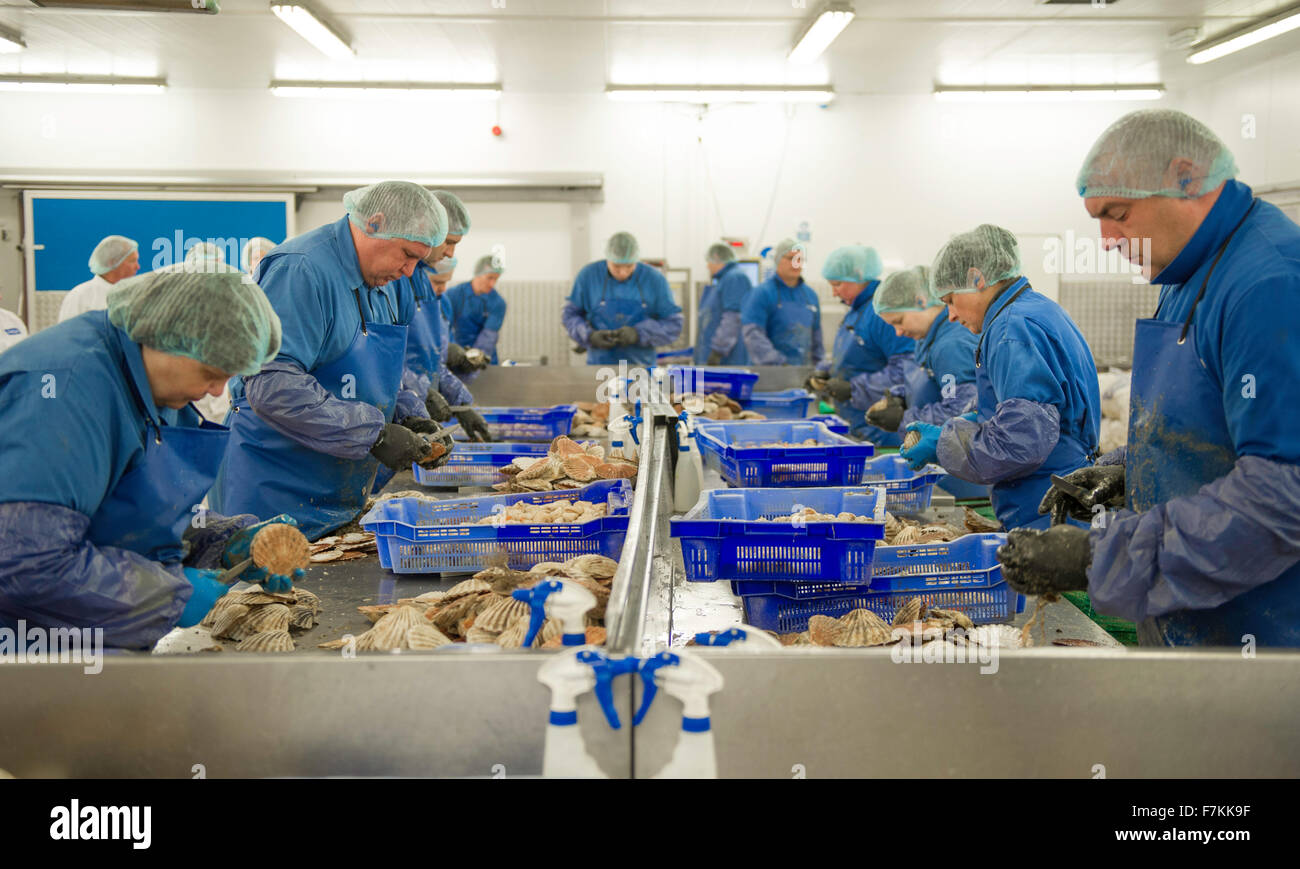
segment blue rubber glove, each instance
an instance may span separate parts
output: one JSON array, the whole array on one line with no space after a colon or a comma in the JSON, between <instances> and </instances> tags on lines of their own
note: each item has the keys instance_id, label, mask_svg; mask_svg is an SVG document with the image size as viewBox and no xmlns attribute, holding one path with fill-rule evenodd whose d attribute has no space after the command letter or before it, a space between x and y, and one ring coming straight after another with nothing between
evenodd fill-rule
<instances>
[{"instance_id":1,"label":"blue rubber glove","mask_svg":"<svg viewBox=\"0 0 1300 869\"><path fill-rule=\"evenodd\" d=\"M272 524L280 523L298 527L298 521L287 514L280 514L272 518L245 528L230 537L221 556L221 562L225 568L229 568L250 557L251 544L253 539L260 530ZM259 583L268 591L276 593L286 592L290 590L294 581L300 579L306 574L302 568L296 569L292 576L269 573L264 567L250 566L237 579L252 583Z\"/></svg>"},{"instance_id":2,"label":"blue rubber glove","mask_svg":"<svg viewBox=\"0 0 1300 869\"><path fill-rule=\"evenodd\" d=\"M941 427L930 423L914 422L905 427L907 432L917 431L921 436L921 440L909 449L900 449L900 454L908 463L912 470L919 471L927 464L935 462L937 458L937 448Z\"/></svg>"},{"instance_id":3,"label":"blue rubber glove","mask_svg":"<svg viewBox=\"0 0 1300 869\"><path fill-rule=\"evenodd\" d=\"M960 418L967 420L971 422L977 422L978 416L977 412L973 411L969 411L971 412L964 413L960 415Z\"/></svg>"},{"instance_id":4,"label":"blue rubber glove","mask_svg":"<svg viewBox=\"0 0 1300 869\"><path fill-rule=\"evenodd\" d=\"M229 586L215 580L222 571L183 567L184 578L191 584L193 591L182 612L177 626L184 628L191 627L197 624L205 617L217 600L228 592Z\"/></svg>"}]
</instances>

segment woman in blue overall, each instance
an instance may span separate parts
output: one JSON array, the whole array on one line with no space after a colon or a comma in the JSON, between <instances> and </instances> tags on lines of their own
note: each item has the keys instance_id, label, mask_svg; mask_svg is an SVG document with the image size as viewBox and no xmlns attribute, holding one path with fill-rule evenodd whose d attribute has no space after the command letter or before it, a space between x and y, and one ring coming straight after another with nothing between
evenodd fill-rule
<instances>
[{"instance_id":1,"label":"woman in blue overall","mask_svg":"<svg viewBox=\"0 0 1300 869\"><path fill-rule=\"evenodd\" d=\"M788 237L777 244L773 251L774 272L749 294L741 313L742 333L751 364L760 365L820 365L825 355L819 300L815 291L803 281L802 272L806 259L806 248Z\"/></svg>"},{"instance_id":2,"label":"woman in blue overall","mask_svg":"<svg viewBox=\"0 0 1300 869\"><path fill-rule=\"evenodd\" d=\"M991 496L995 513L1005 528L1048 527L1049 518L1038 513L1039 503L1051 484L1050 475L1065 473L1096 458L1101 420L1099 385L1094 359L1080 331L1059 305L1034 291L1022 275L1016 236L1001 227L986 224L952 238L939 253L931 270L934 295L948 305L950 317L978 335L975 356L978 420L959 415L941 425L916 421L905 427L922 435L917 445L899 452L915 469L935 460L950 474L973 483L992 484Z\"/></svg>"},{"instance_id":3,"label":"woman in blue overall","mask_svg":"<svg viewBox=\"0 0 1300 869\"><path fill-rule=\"evenodd\" d=\"M670 346L680 335L684 319L664 276L652 267L638 262L639 248L636 240L630 233L620 232L611 236L606 247L606 258L584 266L575 279L571 294L562 311L563 326L579 348L586 348L588 365L615 365L624 361L629 365L651 368L656 364L656 347Z\"/></svg>"},{"instance_id":4,"label":"woman in blue overall","mask_svg":"<svg viewBox=\"0 0 1300 869\"><path fill-rule=\"evenodd\" d=\"M850 307L835 337L829 368L823 365L809 380L810 385L834 401L838 413L850 423L852 435L882 446L898 446L902 441L900 435L869 424L865 417L866 409L893 389L902 387L916 366L913 360L914 340L897 333L875 313L872 301L880 283L878 277L882 268L880 257L874 249L860 245L849 245L834 250L823 266L823 277L828 280L836 297Z\"/></svg>"},{"instance_id":5,"label":"woman in blue overall","mask_svg":"<svg viewBox=\"0 0 1300 869\"><path fill-rule=\"evenodd\" d=\"M710 247L706 255L706 264L712 279L704 289L699 302L697 339L693 356L696 365L725 366L738 366L748 364L749 357L741 335L741 310L753 286L735 264L735 253L728 244L716 243Z\"/></svg>"},{"instance_id":6,"label":"woman in blue overall","mask_svg":"<svg viewBox=\"0 0 1300 869\"><path fill-rule=\"evenodd\" d=\"M362 511L380 463L397 471L417 462L436 466L446 462L452 443L438 424L427 418L421 396L406 396L402 404L407 416L395 416L407 345L407 324L415 311L413 294L398 278L410 276L419 260L444 240L447 219L444 207L419 185L391 180L352 191L343 198L348 216L281 244L261 261L258 280L282 321L284 339L278 356L259 373L232 384L231 443L209 500L222 512L290 513L311 540L351 522ZM441 443L444 451L436 456L424 434Z\"/></svg>"},{"instance_id":7,"label":"woman in blue overall","mask_svg":"<svg viewBox=\"0 0 1300 869\"><path fill-rule=\"evenodd\" d=\"M916 340L915 366L910 369L902 387L892 387L883 409L867 411L866 422L885 431L894 432L916 420L939 425L978 406L974 360L977 339L969 330L949 320L944 305L931 294L928 266L918 266L892 275L884 280L872 299L873 311L900 336ZM989 498L989 487L946 476L939 483L940 487L960 498Z\"/></svg>"},{"instance_id":8,"label":"woman in blue overall","mask_svg":"<svg viewBox=\"0 0 1300 869\"><path fill-rule=\"evenodd\" d=\"M256 373L280 346L280 323L260 289L231 269L216 273L156 272L118 282L109 294L107 310L87 312L38 333L0 356L0 610L0 626L16 631L20 621L33 628L102 628L105 645L126 648L148 648L173 628L198 623L226 590L215 570L245 556L251 536L262 527L256 515L222 517L201 507L228 444L228 429L202 419L190 402L221 391L230 375ZM254 569L241 576L286 591L292 579ZM283 515L268 521L293 522Z\"/></svg>"},{"instance_id":9,"label":"woman in blue overall","mask_svg":"<svg viewBox=\"0 0 1300 869\"><path fill-rule=\"evenodd\" d=\"M460 346L478 349L486 355L490 364L498 364L497 345L507 308L505 300L495 288L503 269L499 256L490 254L482 257L476 262L473 280L448 288L446 295L452 311L451 322L452 340ZM466 383L479 375L481 368L464 375Z\"/></svg>"},{"instance_id":10,"label":"woman in blue overall","mask_svg":"<svg viewBox=\"0 0 1300 869\"><path fill-rule=\"evenodd\" d=\"M1127 245L1129 255L1161 289L1155 315L1136 323L1128 446L1066 477L1090 492L1081 503L1053 489L1041 509L1054 513L1059 503L1078 518L1097 517L1088 531L1060 525L1041 535L1012 535L1000 556L1010 584L1035 592L1086 588L1097 611L1137 622L1140 644L1300 647L1300 438L1296 425L1300 396L1300 228L1274 205L1254 198L1250 188L1235 180L1236 162L1222 141L1196 119L1175 110L1145 110L1124 116L1103 133L1085 162L1077 185L1108 246ZM1143 257L1132 239L1148 239Z\"/></svg>"}]
</instances>

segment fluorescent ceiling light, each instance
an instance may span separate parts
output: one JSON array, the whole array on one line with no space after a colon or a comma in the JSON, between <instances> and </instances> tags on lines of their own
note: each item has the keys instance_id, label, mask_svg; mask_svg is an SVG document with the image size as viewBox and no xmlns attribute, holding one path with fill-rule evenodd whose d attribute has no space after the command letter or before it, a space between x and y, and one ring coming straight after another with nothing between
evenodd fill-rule
<instances>
[{"instance_id":1,"label":"fluorescent ceiling light","mask_svg":"<svg viewBox=\"0 0 1300 869\"><path fill-rule=\"evenodd\" d=\"M22 50L26 47L21 35L17 32L5 27L0 26L0 54L5 53L15 53Z\"/></svg>"},{"instance_id":2,"label":"fluorescent ceiling light","mask_svg":"<svg viewBox=\"0 0 1300 869\"><path fill-rule=\"evenodd\" d=\"M955 102L1048 102L1071 101L1131 101L1154 100L1162 98L1165 89L1162 83L1132 85L1123 84L1075 85L944 86L936 85L933 93L937 100Z\"/></svg>"},{"instance_id":3,"label":"fluorescent ceiling light","mask_svg":"<svg viewBox=\"0 0 1300 869\"><path fill-rule=\"evenodd\" d=\"M289 97L371 97L413 98L427 100L494 100L500 97L502 89L500 83L434 83L412 82L344 82L285 80L273 80L270 84L271 93L276 96Z\"/></svg>"},{"instance_id":4,"label":"fluorescent ceiling light","mask_svg":"<svg viewBox=\"0 0 1300 869\"><path fill-rule=\"evenodd\" d=\"M828 2L821 8L812 21L801 34L788 56L789 61L796 64L810 64L817 60L854 18L854 10L850 4L843 2Z\"/></svg>"},{"instance_id":5,"label":"fluorescent ceiling light","mask_svg":"<svg viewBox=\"0 0 1300 869\"><path fill-rule=\"evenodd\" d=\"M827 85L803 86L701 85L607 85L606 94L610 100L629 102L679 102L702 103L744 102L801 102L826 103L834 99L834 89Z\"/></svg>"},{"instance_id":6,"label":"fluorescent ceiling light","mask_svg":"<svg viewBox=\"0 0 1300 869\"><path fill-rule=\"evenodd\" d=\"M69 93L162 93L167 86L165 78L131 78L108 76L36 76L0 75L0 90L7 91Z\"/></svg>"},{"instance_id":7,"label":"fluorescent ceiling light","mask_svg":"<svg viewBox=\"0 0 1300 869\"><path fill-rule=\"evenodd\" d=\"M273 13L321 52L332 58L345 59L352 57L355 52L345 38L328 25L309 8L301 4L272 4L271 8Z\"/></svg>"},{"instance_id":8,"label":"fluorescent ceiling light","mask_svg":"<svg viewBox=\"0 0 1300 869\"><path fill-rule=\"evenodd\" d=\"M1272 16L1262 19L1246 27L1215 38L1187 56L1187 63L1198 64L1212 61L1296 29L1300 27L1300 6L1293 6Z\"/></svg>"}]
</instances>

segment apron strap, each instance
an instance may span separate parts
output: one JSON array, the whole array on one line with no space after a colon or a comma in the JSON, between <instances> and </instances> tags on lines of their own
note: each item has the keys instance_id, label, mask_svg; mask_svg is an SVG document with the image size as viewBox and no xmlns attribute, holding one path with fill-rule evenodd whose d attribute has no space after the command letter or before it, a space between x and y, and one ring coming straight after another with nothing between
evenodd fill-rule
<instances>
[{"instance_id":1,"label":"apron strap","mask_svg":"<svg viewBox=\"0 0 1300 869\"><path fill-rule=\"evenodd\" d=\"M1227 247L1246 219L1252 212L1259 200L1253 199L1250 207L1237 223L1219 248L1209 270L1203 280L1196 297L1183 325L1177 344L1181 345L1185 342L1194 314L1207 289L1209 280L1217 266Z\"/></svg>"},{"instance_id":2,"label":"apron strap","mask_svg":"<svg viewBox=\"0 0 1300 869\"><path fill-rule=\"evenodd\" d=\"M997 317L1014 303L1030 286L1026 278L1021 276L1017 282L1024 281L1024 284L1007 303L1007 304L998 310L989 321L982 326L980 338L977 344L975 355L975 364L976 368L982 367L982 346L984 338L988 332L988 327ZM1011 289L1012 284L998 293L991 302L990 307L1004 293Z\"/></svg>"},{"instance_id":3,"label":"apron strap","mask_svg":"<svg viewBox=\"0 0 1300 869\"><path fill-rule=\"evenodd\" d=\"M359 288L354 287L353 291L361 326L361 331L363 335L368 335L367 324L366 318L362 306L360 298Z\"/></svg>"}]
</instances>

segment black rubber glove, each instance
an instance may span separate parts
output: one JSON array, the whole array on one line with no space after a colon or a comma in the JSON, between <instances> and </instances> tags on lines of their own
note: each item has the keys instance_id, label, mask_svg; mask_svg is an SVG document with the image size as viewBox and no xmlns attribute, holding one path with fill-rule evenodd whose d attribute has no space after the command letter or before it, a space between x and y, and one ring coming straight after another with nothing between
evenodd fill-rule
<instances>
[{"instance_id":1,"label":"black rubber glove","mask_svg":"<svg viewBox=\"0 0 1300 869\"><path fill-rule=\"evenodd\" d=\"M1072 525L1057 525L1046 531L1019 529L1008 532L1007 542L998 549L997 557L1003 566L1003 574L1011 588L1027 596L1088 589L1087 571L1092 557L1088 530Z\"/></svg>"},{"instance_id":2,"label":"black rubber glove","mask_svg":"<svg viewBox=\"0 0 1300 869\"><path fill-rule=\"evenodd\" d=\"M615 330L593 330L590 334L588 340L589 345L593 348L603 350L612 349L620 345Z\"/></svg>"},{"instance_id":3,"label":"black rubber glove","mask_svg":"<svg viewBox=\"0 0 1300 869\"><path fill-rule=\"evenodd\" d=\"M1065 475L1064 480L1089 491L1082 499L1073 498L1053 485L1044 496L1037 511L1042 515L1053 511L1053 522L1063 521L1066 516L1089 522L1094 518L1094 506L1101 503L1108 509L1123 509L1125 502L1125 468L1123 464L1095 465L1082 468Z\"/></svg>"},{"instance_id":4,"label":"black rubber glove","mask_svg":"<svg viewBox=\"0 0 1300 869\"><path fill-rule=\"evenodd\" d=\"M399 424L417 434L437 434L443 429L437 422L431 419L412 417L408 417Z\"/></svg>"},{"instance_id":5,"label":"black rubber glove","mask_svg":"<svg viewBox=\"0 0 1300 869\"><path fill-rule=\"evenodd\" d=\"M711 366L716 366L722 364L722 355L715 351L714 351L709 354L706 361L706 365Z\"/></svg>"},{"instance_id":6,"label":"black rubber glove","mask_svg":"<svg viewBox=\"0 0 1300 869\"><path fill-rule=\"evenodd\" d=\"M850 401L852 390L849 381L839 378L833 378L825 382L824 389L825 394L835 403L844 404Z\"/></svg>"},{"instance_id":7,"label":"black rubber glove","mask_svg":"<svg viewBox=\"0 0 1300 869\"><path fill-rule=\"evenodd\" d=\"M806 379L803 384L804 388L813 393L820 393L825 389L826 383L829 378L829 374L814 370Z\"/></svg>"},{"instance_id":8,"label":"black rubber glove","mask_svg":"<svg viewBox=\"0 0 1300 869\"><path fill-rule=\"evenodd\" d=\"M900 396L892 394L886 396L887 405L881 410L869 410L866 414L866 421L870 424L885 431L896 432L901 424L904 413L907 407L906 400Z\"/></svg>"},{"instance_id":9,"label":"black rubber glove","mask_svg":"<svg viewBox=\"0 0 1300 869\"><path fill-rule=\"evenodd\" d=\"M408 470L413 463L422 462L431 452L430 444L422 437L407 427L394 423L389 423L384 426L379 437L370 450L371 454L387 467L395 471Z\"/></svg>"},{"instance_id":10,"label":"black rubber glove","mask_svg":"<svg viewBox=\"0 0 1300 869\"><path fill-rule=\"evenodd\" d=\"M624 326L615 331L615 335L619 346L630 346L638 344L640 339L637 330L632 326Z\"/></svg>"},{"instance_id":11,"label":"black rubber glove","mask_svg":"<svg viewBox=\"0 0 1300 869\"><path fill-rule=\"evenodd\" d=\"M435 386L428 390L425 400L425 406L430 418L439 423L447 422L452 416L449 403L438 391Z\"/></svg>"},{"instance_id":12,"label":"black rubber glove","mask_svg":"<svg viewBox=\"0 0 1300 869\"><path fill-rule=\"evenodd\" d=\"M493 438L489 427L482 415L472 409L467 409L456 414L457 419L471 442L491 442Z\"/></svg>"},{"instance_id":13,"label":"black rubber glove","mask_svg":"<svg viewBox=\"0 0 1300 869\"><path fill-rule=\"evenodd\" d=\"M464 348L457 344L453 343L449 343L447 349L445 361L447 367L453 374L463 374L473 370L473 366L468 361Z\"/></svg>"}]
</instances>

